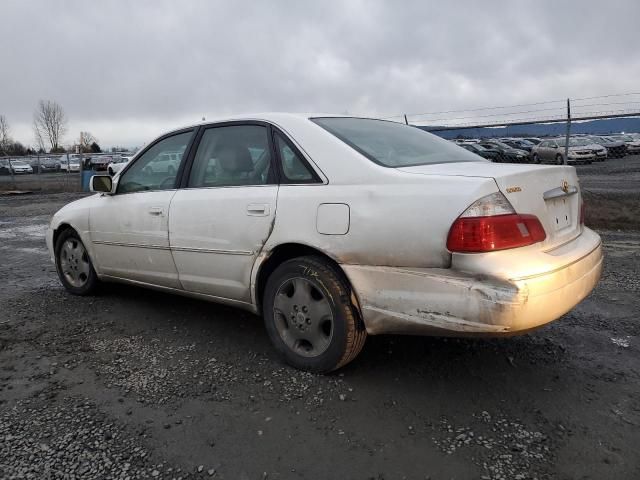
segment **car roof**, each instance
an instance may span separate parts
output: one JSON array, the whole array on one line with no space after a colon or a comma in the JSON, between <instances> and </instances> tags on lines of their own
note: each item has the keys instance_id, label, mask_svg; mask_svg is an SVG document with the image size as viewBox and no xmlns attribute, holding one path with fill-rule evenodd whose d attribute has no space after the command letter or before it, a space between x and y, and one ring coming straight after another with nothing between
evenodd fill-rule
<instances>
[{"instance_id":1,"label":"car roof","mask_svg":"<svg viewBox=\"0 0 640 480\"><path fill-rule=\"evenodd\" d=\"M216 117L208 119L195 123L184 125L166 132L169 133L199 126L226 122L243 121L262 121L277 124L287 124L293 122L307 121L311 118L320 117L355 118L363 118L380 119L375 117L326 113L306 113L284 112L263 112L261 113L250 113Z\"/></svg>"}]
</instances>

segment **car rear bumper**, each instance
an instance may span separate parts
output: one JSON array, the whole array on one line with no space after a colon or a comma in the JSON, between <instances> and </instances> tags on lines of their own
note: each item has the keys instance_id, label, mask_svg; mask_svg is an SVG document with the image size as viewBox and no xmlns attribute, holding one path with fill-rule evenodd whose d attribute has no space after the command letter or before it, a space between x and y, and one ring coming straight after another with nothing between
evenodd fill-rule
<instances>
[{"instance_id":1,"label":"car rear bumper","mask_svg":"<svg viewBox=\"0 0 640 480\"><path fill-rule=\"evenodd\" d=\"M509 279L458 272L450 269L422 269L349 265L342 265L357 294L366 328L369 334L389 333L458 336L472 336L477 335L500 336L518 334L540 327L558 318L573 308L593 290L601 275L603 255L599 236L586 228L584 233L562 248L571 253L562 258L569 262L546 272Z\"/></svg>"}]
</instances>

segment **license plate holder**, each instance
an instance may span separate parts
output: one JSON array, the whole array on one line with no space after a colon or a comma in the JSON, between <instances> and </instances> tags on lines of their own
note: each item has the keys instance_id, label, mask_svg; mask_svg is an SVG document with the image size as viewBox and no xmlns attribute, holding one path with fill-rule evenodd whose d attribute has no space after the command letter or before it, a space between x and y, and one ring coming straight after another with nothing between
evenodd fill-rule
<instances>
[{"instance_id":1,"label":"license plate holder","mask_svg":"<svg viewBox=\"0 0 640 480\"><path fill-rule=\"evenodd\" d=\"M548 201L548 209L551 216L551 219L556 231L566 228L571 226L571 213L570 202L568 198L556 198Z\"/></svg>"}]
</instances>

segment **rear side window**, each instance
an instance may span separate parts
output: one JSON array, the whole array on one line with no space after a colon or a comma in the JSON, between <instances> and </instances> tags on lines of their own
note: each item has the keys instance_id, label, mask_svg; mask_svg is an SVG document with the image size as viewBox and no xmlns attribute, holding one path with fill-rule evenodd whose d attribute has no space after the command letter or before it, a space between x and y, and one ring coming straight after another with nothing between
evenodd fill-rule
<instances>
[{"instance_id":1,"label":"rear side window","mask_svg":"<svg viewBox=\"0 0 640 480\"><path fill-rule=\"evenodd\" d=\"M276 132L275 139L276 149L278 153L284 181L281 183L315 183L320 181L312 170L308 167L306 163L292 146L280 133Z\"/></svg>"},{"instance_id":2,"label":"rear side window","mask_svg":"<svg viewBox=\"0 0 640 480\"><path fill-rule=\"evenodd\" d=\"M193 163L189 176L188 187L194 188L251 185L262 185L273 182L273 177L267 127L258 125L233 125L235 126L214 127L207 129L202 136Z\"/></svg>"},{"instance_id":3,"label":"rear side window","mask_svg":"<svg viewBox=\"0 0 640 480\"><path fill-rule=\"evenodd\" d=\"M416 127L388 121L381 120L346 117L325 117L321 118L312 118L311 120L366 157L378 164L387 167L401 167L439 163L484 161L474 154L458 147L452 143Z\"/></svg>"}]
</instances>

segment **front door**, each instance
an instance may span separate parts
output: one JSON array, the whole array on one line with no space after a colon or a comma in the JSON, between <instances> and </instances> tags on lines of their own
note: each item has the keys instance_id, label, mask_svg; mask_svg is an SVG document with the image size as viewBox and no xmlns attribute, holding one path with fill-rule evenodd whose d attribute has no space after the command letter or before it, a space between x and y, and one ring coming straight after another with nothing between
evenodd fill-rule
<instances>
[{"instance_id":1,"label":"front door","mask_svg":"<svg viewBox=\"0 0 640 480\"><path fill-rule=\"evenodd\" d=\"M185 290L246 302L251 302L250 286L251 272L254 263L269 235L274 221L278 188L273 167L268 127L258 124L236 124L209 128L203 132L190 170L186 188L178 190L171 202L169 221L169 240L181 284Z\"/></svg>"},{"instance_id":2,"label":"front door","mask_svg":"<svg viewBox=\"0 0 640 480\"><path fill-rule=\"evenodd\" d=\"M117 180L117 189L115 195L102 195L91 209L89 221L91 240L93 244L95 260L101 273L112 276L167 287L180 288L177 271L171 254L168 235L169 206L177 190L175 172L169 172L165 169L154 168L155 164L163 161L168 153L182 157L193 135L193 129L160 139L130 165Z\"/></svg>"}]
</instances>

